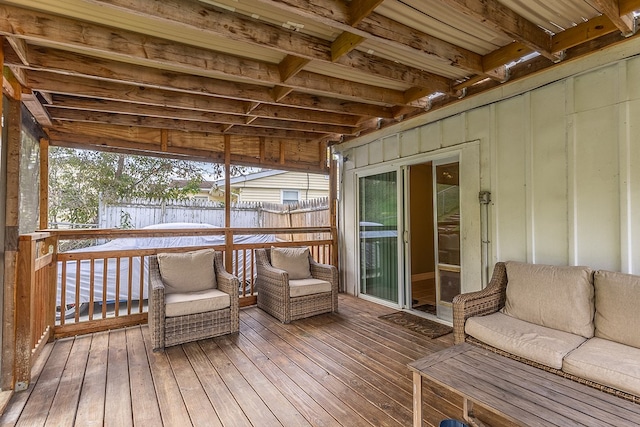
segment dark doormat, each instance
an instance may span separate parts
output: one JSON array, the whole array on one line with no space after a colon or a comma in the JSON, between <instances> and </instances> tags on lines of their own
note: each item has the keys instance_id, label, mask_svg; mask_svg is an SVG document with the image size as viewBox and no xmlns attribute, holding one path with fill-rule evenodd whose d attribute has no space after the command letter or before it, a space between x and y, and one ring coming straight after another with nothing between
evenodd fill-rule
<instances>
[{"instance_id":1,"label":"dark doormat","mask_svg":"<svg viewBox=\"0 0 640 427\"><path fill-rule=\"evenodd\" d=\"M379 316L380 319L387 321L432 338L436 338L452 332L452 328L448 326L414 315L402 311L398 311L390 314Z\"/></svg>"}]
</instances>

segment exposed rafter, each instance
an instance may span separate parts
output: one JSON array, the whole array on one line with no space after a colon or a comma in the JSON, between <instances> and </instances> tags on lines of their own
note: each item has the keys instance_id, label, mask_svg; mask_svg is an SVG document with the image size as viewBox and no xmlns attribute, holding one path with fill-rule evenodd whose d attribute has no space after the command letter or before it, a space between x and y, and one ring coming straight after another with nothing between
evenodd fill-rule
<instances>
[{"instance_id":1,"label":"exposed rafter","mask_svg":"<svg viewBox=\"0 0 640 427\"><path fill-rule=\"evenodd\" d=\"M631 13L621 14L618 0L593 0L595 7L602 13L609 18L614 25L620 30L623 35L628 36L634 33L636 30L635 20Z\"/></svg>"},{"instance_id":2,"label":"exposed rafter","mask_svg":"<svg viewBox=\"0 0 640 427\"><path fill-rule=\"evenodd\" d=\"M9 6L0 6L0 34L11 35L16 28L20 29L19 37L30 41L56 45L60 48L80 50L100 56L116 57L124 61L133 61L157 67L165 67L191 73L220 78L232 78L254 83L278 85L280 81L280 75L277 64L270 64L213 52L197 47L178 44L167 44L164 40L123 30L114 35L114 30L103 26L88 24L47 14L35 13ZM352 100L365 100L384 105L394 105L403 103L402 91L383 89L365 84L304 71L288 79L287 86ZM111 43L113 37L128 41L125 43Z\"/></svg>"},{"instance_id":3,"label":"exposed rafter","mask_svg":"<svg viewBox=\"0 0 640 427\"><path fill-rule=\"evenodd\" d=\"M370 0L217 0L213 3L197 0L13 0L0 4L0 36L4 36L5 91L23 99L39 122L48 128L51 145L81 146L121 152L222 161L228 148L235 163L326 171L326 146L355 138L456 102L464 102L472 96L553 66L560 57L569 60L624 40L636 28L633 19L640 7L640 0L595 0L589 3L603 13L587 20L571 7L557 10L558 17L568 28L563 30L537 8L525 8L520 16L502 0L434 0L427 6L418 1Z\"/></svg>"}]
</instances>

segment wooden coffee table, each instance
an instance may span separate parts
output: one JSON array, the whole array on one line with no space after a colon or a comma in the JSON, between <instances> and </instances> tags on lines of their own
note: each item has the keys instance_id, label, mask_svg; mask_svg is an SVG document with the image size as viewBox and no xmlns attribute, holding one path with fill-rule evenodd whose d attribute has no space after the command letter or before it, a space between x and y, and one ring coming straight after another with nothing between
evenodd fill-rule
<instances>
[{"instance_id":1,"label":"wooden coffee table","mask_svg":"<svg viewBox=\"0 0 640 427\"><path fill-rule=\"evenodd\" d=\"M543 426L640 426L640 405L502 356L469 344L465 343L444 350L413 362L408 365L413 374L414 427L422 427L422 381L432 382L462 397L462 417L472 424L479 421L472 416L474 406L495 414L495 419L505 420L499 425Z\"/></svg>"}]
</instances>

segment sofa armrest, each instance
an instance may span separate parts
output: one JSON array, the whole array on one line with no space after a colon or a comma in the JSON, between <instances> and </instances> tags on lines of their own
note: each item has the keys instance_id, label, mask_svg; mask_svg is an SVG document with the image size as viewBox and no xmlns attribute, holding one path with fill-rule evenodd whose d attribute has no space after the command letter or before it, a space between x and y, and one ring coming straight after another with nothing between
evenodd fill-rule
<instances>
[{"instance_id":1,"label":"sofa armrest","mask_svg":"<svg viewBox=\"0 0 640 427\"><path fill-rule=\"evenodd\" d=\"M499 311L504 305L506 297L506 291L507 281L506 268L504 263L498 262L495 266L491 280L486 288L480 291L457 295L453 300L453 315L454 341L456 344L464 342L466 337L464 330L466 321L469 317L490 314Z\"/></svg>"},{"instance_id":2,"label":"sofa armrest","mask_svg":"<svg viewBox=\"0 0 640 427\"><path fill-rule=\"evenodd\" d=\"M331 283L337 285L337 270L335 266L327 264L321 264L310 258L310 270L312 277L318 279L327 281Z\"/></svg>"},{"instance_id":3,"label":"sofa armrest","mask_svg":"<svg viewBox=\"0 0 640 427\"><path fill-rule=\"evenodd\" d=\"M153 256L149 258L149 290L148 323L150 330L156 332L151 334L153 338L152 349L157 350L164 348L164 340L165 296L165 288L160 273L157 257Z\"/></svg>"},{"instance_id":4,"label":"sofa armrest","mask_svg":"<svg viewBox=\"0 0 640 427\"><path fill-rule=\"evenodd\" d=\"M226 293L233 297L238 298L240 287L238 278L232 274L226 271L223 263L222 256L222 252L216 252L214 262L214 267L215 271L217 288L221 291Z\"/></svg>"},{"instance_id":5,"label":"sofa armrest","mask_svg":"<svg viewBox=\"0 0 640 427\"><path fill-rule=\"evenodd\" d=\"M338 312L338 299L339 285L338 272L335 266L328 264L323 264L316 262L310 255L310 270L312 277L330 282L332 291L332 312Z\"/></svg>"},{"instance_id":6,"label":"sofa armrest","mask_svg":"<svg viewBox=\"0 0 640 427\"><path fill-rule=\"evenodd\" d=\"M219 290L230 295L230 310L231 334L239 331L239 294L240 288L239 279L225 269L221 252L216 251L214 261L214 268L216 276L216 282Z\"/></svg>"}]
</instances>

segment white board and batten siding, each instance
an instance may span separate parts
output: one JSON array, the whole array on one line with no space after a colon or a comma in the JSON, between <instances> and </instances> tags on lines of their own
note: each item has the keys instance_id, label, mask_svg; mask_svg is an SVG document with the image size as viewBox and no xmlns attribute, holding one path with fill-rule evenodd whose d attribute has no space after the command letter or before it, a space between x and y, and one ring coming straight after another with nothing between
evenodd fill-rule
<instances>
[{"instance_id":1,"label":"white board and batten siding","mask_svg":"<svg viewBox=\"0 0 640 427\"><path fill-rule=\"evenodd\" d=\"M511 260L560 265L586 265L593 268L640 274L640 77L640 46L635 53L573 74L552 78L535 88L510 95L507 99L489 102L362 145L347 146L342 152L346 159L342 183L344 196L342 210L344 228L342 234L346 289L354 293L358 282L356 197L358 176L368 170L429 161L449 153L460 155L462 282L463 292L481 289L480 210L478 191L490 191L492 200L489 209L489 258L491 266L498 261Z\"/></svg>"}]
</instances>

